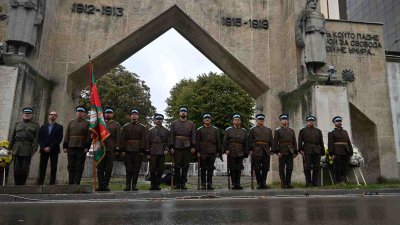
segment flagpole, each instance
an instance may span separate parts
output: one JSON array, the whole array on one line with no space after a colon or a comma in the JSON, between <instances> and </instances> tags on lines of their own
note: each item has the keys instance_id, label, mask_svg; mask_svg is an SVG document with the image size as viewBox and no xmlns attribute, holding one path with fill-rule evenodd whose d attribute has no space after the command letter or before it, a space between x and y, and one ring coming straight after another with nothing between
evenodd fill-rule
<instances>
[{"instance_id":1,"label":"flagpole","mask_svg":"<svg viewBox=\"0 0 400 225\"><path fill-rule=\"evenodd\" d=\"M94 152L93 153L93 180L94 178L93 182L93 186L94 192L96 192L97 186L97 179L96 162ZM92 91L92 71L91 58L90 54L88 55L89 61L89 65L88 69L89 71L88 70L90 77L90 88L91 86L90 90ZM93 145L93 142L92 143Z\"/></svg>"}]
</instances>

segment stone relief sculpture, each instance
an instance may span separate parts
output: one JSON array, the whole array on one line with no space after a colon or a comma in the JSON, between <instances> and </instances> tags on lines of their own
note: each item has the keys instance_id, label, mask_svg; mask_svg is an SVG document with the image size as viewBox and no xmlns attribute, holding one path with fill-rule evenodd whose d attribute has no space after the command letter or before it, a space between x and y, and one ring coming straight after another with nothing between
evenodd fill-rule
<instances>
[{"instance_id":1,"label":"stone relief sculpture","mask_svg":"<svg viewBox=\"0 0 400 225\"><path fill-rule=\"evenodd\" d=\"M296 24L295 37L296 42L297 46L302 49L302 65L304 68L306 74L317 74L319 69L325 65L326 55L326 40L325 19L324 15L316 10L317 6L318 0L307 0L306 9L300 13Z\"/></svg>"},{"instance_id":2,"label":"stone relief sculpture","mask_svg":"<svg viewBox=\"0 0 400 225\"><path fill-rule=\"evenodd\" d=\"M26 57L27 53L32 49L36 47L38 28L41 24L43 20L43 15L40 8L40 0L9 0L10 7L7 28L7 34L6 41L8 46L7 53L10 54L15 54Z\"/></svg>"}]
</instances>

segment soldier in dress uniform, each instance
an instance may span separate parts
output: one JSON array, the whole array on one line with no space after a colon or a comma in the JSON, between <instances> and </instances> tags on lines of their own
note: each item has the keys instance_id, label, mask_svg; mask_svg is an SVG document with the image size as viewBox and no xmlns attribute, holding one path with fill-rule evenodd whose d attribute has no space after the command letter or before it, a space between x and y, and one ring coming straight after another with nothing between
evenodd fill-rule
<instances>
[{"instance_id":1,"label":"soldier in dress uniform","mask_svg":"<svg viewBox=\"0 0 400 225\"><path fill-rule=\"evenodd\" d=\"M131 122L124 125L122 129L122 142L124 147L125 155L125 160L124 160L126 171L126 187L123 191L129 191L131 190L136 191L138 190L136 186L143 159L146 149L147 134L148 130L145 126L138 121L139 117L139 111L137 108L133 108L130 112L130 116Z\"/></svg>"},{"instance_id":2,"label":"soldier in dress uniform","mask_svg":"<svg viewBox=\"0 0 400 225\"><path fill-rule=\"evenodd\" d=\"M318 181L320 166L320 159L325 153L323 138L321 130L315 127L315 123L316 119L315 116L308 116L306 119L306 127L302 128L299 133L298 142L298 149L301 154L303 158L304 170L306 181L306 186L309 187L314 186L318 186Z\"/></svg>"},{"instance_id":3,"label":"soldier in dress uniform","mask_svg":"<svg viewBox=\"0 0 400 225\"><path fill-rule=\"evenodd\" d=\"M147 157L150 162L150 176L151 186L149 190L161 190L160 186L161 178L162 174L164 170L165 156L168 152L170 134L169 130L162 125L164 118L163 114L155 114L154 118L154 122L155 126L149 130L149 134L147 138L147 148L146 153Z\"/></svg>"},{"instance_id":4,"label":"soldier in dress uniform","mask_svg":"<svg viewBox=\"0 0 400 225\"><path fill-rule=\"evenodd\" d=\"M280 114L279 118L281 122L281 126L275 130L274 135L274 148L279 157L279 173L281 181L281 188L294 188L291 184L291 179L293 168L293 159L296 158L298 153L296 140L295 133L293 129L289 127L288 116L287 114Z\"/></svg>"},{"instance_id":5,"label":"soldier in dress uniform","mask_svg":"<svg viewBox=\"0 0 400 225\"><path fill-rule=\"evenodd\" d=\"M223 149L227 157L227 165L230 171L232 182L232 189L243 189L240 182L241 172L244 168L243 163L243 159L248 157L249 151L248 153L247 140L247 130L241 127L241 116L238 114L233 114L233 126L229 127L226 129L223 141Z\"/></svg>"},{"instance_id":6,"label":"soldier in dress uniform","mask_svg":"<svg viewBox=\"0 0 400 225\"><path fill-rule=\"evenodd\" d=\"M254 170L257 182L257 189L261 189L270 188L266 185L267 175L270 168L270 157L273 152L273 139L272 130L264 125L265 115L263 114L257 114L256 117L256 126L252 127L249 132L248 143L249 148L250 152L250 156L252 157L252 170Z\"/></svg>"},{"instance_id":7,"label":"soldier in dress uniform","mask_svg":"<svg viewBox=\"0 0 400 225\"><path fill-rule=\"evenodd\" d=\"M81 180L82 174L84 170L84 167L86 156L91 144L91 141L89 129L89 122L85 119L87 110L82 106L76 106L76 119L70 121L67 126L64 138L63 145L63 150L67 153L68 161L69 183L70 185L75 184L79 185Z\"/></svg>"},{"instance_id":8,"label":"soldier in dress uniform","mask_svg":"<svg viewBox=\"0 0 400 225\"><path fill-rule=\"evenodd\" d=\"M97 191L110 191L109 184L113 168L114 156L114 152L119 152L121 144L121 126L117 121L113 120L114 116L114 109L111 107L104 107L104 113L105 123L110 135L104 142L105 152L106 150L104 157L101 161L97 166L97 172L99 184Z\"/></svg>"},{"instance_id":9,"label":"soldier in dress uniform","mask_svg":"<svg viewBox=\"0 0 400 225\"><path fill-rule=\"evenodd\" d=\"M9 148L12 152L14 160L14 181L15 185L25 185L28 176L31 160L32 155L37 151L38 145L39 124L32 121L32 117L33 109L29 107L25 107L22 111L23 111L23 121L16 123L9 142Z\"/></svg>"},{"instance_id":10,"label":"soldier in dress uniform","mask_svg":"<svg viewBox=\"0 0 400 225\"><path fill-rule=\"evenodd\" d=\"M343 129L342 124L342 117L336 115L332 120L335 126L335 128L328 133L328 145L329 155L331 155L334 161L335 172L336 178L336 182L347 182L346 175L347 165L350 158L353 154L353 150L351 142L347 131Z\"/></svg>"},{"instance_id":11,"label":"soldier in dress uniform","mask_svg":"<svg viewBox=\"0 0 400 225\"><path fill-rule=\"evenodd\" d=\"M222 148L220 135L219 131L217 127L211 125L211 114L206 112L203 116L203 126L199 127L196 135L197 139L196 144L197 142L197 147L198 157L200 157L201 179L201 186L203 190L207 189L209 190L213 190L212 184L212 180L213 172L215 168L214 165L217 154L222 155Z\"/></svg>"},{"instance_id":12,"label":"soldier in dress uniform","mask_svg":"<svg viewBox=\"0 0 400 225\"><path fill-rule=\"evenodd\" d=\"M176 120L171 124L170 136L170 148L173 155L175 161L175 165L174 169L175 173L175 184L174 188L177 189L185 190L187 189L185 185L187 181L187 174L192 156L195 152L196 140L196 131L195 124L191 121L187 119L188 110L187 107L182 106L179 110L179 114L180 118Z\"/></svg>"}]
</instances>

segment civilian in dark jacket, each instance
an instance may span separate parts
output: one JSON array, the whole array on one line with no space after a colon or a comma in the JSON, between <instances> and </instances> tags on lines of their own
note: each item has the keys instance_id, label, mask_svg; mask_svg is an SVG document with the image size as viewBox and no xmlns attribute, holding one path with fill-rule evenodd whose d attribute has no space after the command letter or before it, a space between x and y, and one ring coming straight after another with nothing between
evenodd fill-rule
<instances>
[{"instance_id":1,"label":"civilian in dark jacket","mask_svg":"<svg viewBox=\"0 0 400 225\"><path fill-rule=\"evenodd\" d=\"M51 172L50 177L50 185L54 185L56 180L57 167L58 159L58 155L60 152L60 144L62 140L63 136L63 126L57 123L56 124L57 114L54 110L49 115L49 122L41 126L39 132L39 136L38 140L40 148L40 157L39 174L38 185L43 185L45 177L48 161L50 157Z\"/></svg>"}]
</instances>

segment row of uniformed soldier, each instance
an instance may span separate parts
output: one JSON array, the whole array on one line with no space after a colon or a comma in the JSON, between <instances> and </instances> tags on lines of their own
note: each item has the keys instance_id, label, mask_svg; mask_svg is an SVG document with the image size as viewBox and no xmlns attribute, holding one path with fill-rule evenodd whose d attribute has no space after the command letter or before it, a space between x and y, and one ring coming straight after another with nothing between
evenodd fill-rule
<instances>
[{"instance_id":1,"label":"row of uniformed soldier","mask_svg":"<svg viewBox=\"0 0 400 225\"><path fill-rule=\"evenodd\" d=\"M273 136L271 129L263 125L265 117L262 113L256 116L256 126L250 129L249 134L241 125L240 114L233 115L233 125L226 130L222 145L218 129L211 124L211 114L207 113L203 114L203 125L196 130L193 122L187 119L188 110L185 106L179 109L180 118L171 124L171 131L162 126L164 117L160 113L154 116L154 127L149 130L142 124L138 122L139 116L139 109L132 109L130 113L131 122L126 124L122 128L113 118L113 107L104 107L104 117L110 135L105 142L106 155L98 166L99 191L109 191L108 187L112 171L115 152L124 152L125 156L126 178L126 186L125 191L137 190L136 185L144 154L150 160L151 190L160 190L160 181L164 167L165 155L170 151L174 158L175 189L186 189L187 175L192 155L196 152L200 158L201 178L202 189L212 189L212 177L216 155L222 156L222 151L227 154L228 168L232 181L233 189L242 189L240 182L241 172L243 168L243 159L251 155L252 165L259 189L268 188L266 184L267 174L270 167L270 156L275 153L279 156L279 174L283 188L291 188L291 176L293 168L293 160L300 151L304 158L304 170L307 186L316 186L318 177L320 156L325 153L321 131L314 124L316 119L313 115L306 118L307 123L306 127L300 130L297 146L294 130L288 126L288 114L280 115L281 126L275 130ZM54 129L56 113L51 111L49 118L51 123L42 125L40 133L38 123L32 122L32 108L23 108L23 121L16 124L10 140L10 145L15 159L14 164L14 172L15 184L20 185L25 183L28 174L31 157L37 149L38 138L42 153L50 152L50 149L56 149L61 140L63 127L59 125L61 130L54 138L55 142L41 140L41 136L46 137L59 128ZM87 151L90 147L90 140L89 123L85 120L86 109L79 105L76 109L76 119L69 122L65 133L63 147L68 156L69 184L80 184ZM337 182L345 181L347 162L352 153L352 146L347 131L342 129L342 117L336 116L332 120L335 125L335 129L328 133L328 143L329 153L334 159ZM39 184L43 184L45 172L40 171ZM55 184L55 173L52 165L52 174L51 183ZM45 168L48 163L45 156L45 165L39 166Z\"/></svg>"}]
</instances>

